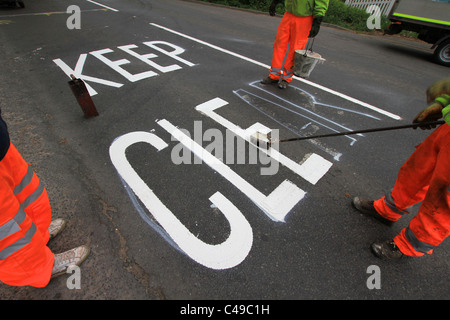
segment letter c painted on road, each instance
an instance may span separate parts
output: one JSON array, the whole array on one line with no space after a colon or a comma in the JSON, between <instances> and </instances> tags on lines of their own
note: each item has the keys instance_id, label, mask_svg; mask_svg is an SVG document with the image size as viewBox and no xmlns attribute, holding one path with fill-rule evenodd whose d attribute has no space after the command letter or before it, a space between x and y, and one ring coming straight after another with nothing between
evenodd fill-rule
<instances>
[{"instance_id":1,"label":"letter c painted on road","mask_svg":"<svg viewBox=\"0 0 450 320\"><path fill-rule=\"evenodd\" d=\"M136 172L127 159L125 153L127 148L136 143L143 142L153 145L159 152L169 145L154 133L138 131L123 135L114 140L109 150L110 158L118 173L124 181L132 190L162 227L179 247L183 251L191 258L204 266L214 269L224 269L231 268L241 263L247 256L252 246L253 234L250 224L236 206L219 192L214 193L209 199L224 215L230 225L230 233L228 239L217 245L208 244L195 237L158 198Z\"/></svg>"}]
</instances>

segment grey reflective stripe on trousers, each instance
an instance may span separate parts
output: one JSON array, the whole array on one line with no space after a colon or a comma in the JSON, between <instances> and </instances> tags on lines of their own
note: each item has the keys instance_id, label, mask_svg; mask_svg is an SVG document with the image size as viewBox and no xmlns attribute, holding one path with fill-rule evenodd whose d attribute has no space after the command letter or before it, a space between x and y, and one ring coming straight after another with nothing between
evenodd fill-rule
<instances>
[{"instance_id":1,"label":"grey reflective stripe on trousers","mask_svg":"<svg viewBox=\"0 0 450 320\"><path fill-rule=\"evenodd\" d=\"M422 253L426 253L435 248L435 247L427 243L420 241L414 234L410 229L408 226L405 231L405 235L407 239L415 250Z\"/></svg>"},{"instance_id":2,"label":"grey reflective stripe on trousers","mask_svg":"<svg viewBox=\"0 0 450 320\"><path fill-rule=\"evenodd\" d=\"M271 68L270 70L270 74L274 75L278 77L282 75L282 69L275 68Z\"/></svg>"},{"instance_id":3,"label":"grey reflective stripe on trousers","mask_svg":"<svg viewBox=\"0 0 450 320\"><path fill-rule=\"evenodd\" d=\"M16 215L10 220L1 226L0 227L0 241L13 234L21 230L19 226L26 218L26 213L21 205ZM31 240L37 229L33 222L31 226L22 238L19 239L7 247L6 247L0 251L0 260L6 259L6 258L26 245L31 242Z\"/></svg>"},{"instance_id":4,"label":"grey reflective stripe on trousers","mask_svg":"<svg viewBox=\"0 0 450 320\"><path fill-rule=\"evenodd\" d=\"M23 191L29 184L31 182L34 173L31 167L32 166L28 166L28 170L26 174L22 180L14 189L13 193L16 195Z\"/></svg>"},{"instance_id":5,"label":"grey reflective stripe on trousers","mask_svg":"<svg viewBox=\"0 0 450 320\"><path fill-rule=\"evenodd\" d=\"M44 186L40 183L37 189L26 198L21 204L22 207L25 208L27 207L33 202L42 194L44 190Z\"/></svg>"},{"instance_id":6,"label":"grey reflective stripe on trousers","mask_svg":"<svg viewBox=\"0 0 450 320\"><path fill-rule=\"evenodd\" d=\"M0 227L0 241L20 230L21 230L19 226L25 219L26 218L26 214L22 207L20 207L19 210L13 218L1 226Z\"/></svg>"},{"instance_id":7,"label":"grey reflective stripe on trousers","mask_svg":"<svg viewBox=\"0 0 450 320\"><path fill-rule=\"evenodd\" d=\"M392 210L397 213L402 215L406 213L411 213L412 209L412 207L411 207L404 209L399 209L396 205L394 199L393 200L391 193L392 193L392 189L391 191L385 194L385 197L384 201L387 206Z\"/></svg>"},{"instance_id":8,"label":"grey reflective stripe on trousers","mask_svg":"<svg viewBox=\"0 0 450 320\"><path fill-rule=\"evenodd\" d=\"M285 74L282 75L282 79L288 79L292 78L294 73L292 72L294 71L286 71Z\"/></svg>"},{"instance_id":9,"label":"grey reflective stripe on trousers","mask_svg":"<svg viewBox=\"0 0 450 320\"><path fill-rule=\"evenodd\" d=\"M0 227L0 241L21 230L19 225L22 224L26 217L26 212L23 210L36 200L43 193L44 189L43 185L39 183L38 187L21 203L18 211L15 216ZM0 251L0 260L4 260L9 256L22 248L30 242L37 229L33 222L29 229L24 236ZM29 166L26 174L20 183L13 190L14 195L21 193L30 183L33 177L34 173L30 166Z\"/></svg>"},{"instance_id":10,"label":"grey reflective stripe on trousers","mask_svg":"<svg viewBox=\"0 0 450 320\"><path fill-rule=\"evenodd\" d=\"M15 187L13 191L14 195L18 195L20 193L31 183L34 173L34 172L31 167L32 166L28 166L28 169L26 174L19 184ZM21 203L21 207L25 208L33 202L42 194L44 190L44 186L39 182L39 184L35 191L34 191Z\"/></svg>"}]
</instances>

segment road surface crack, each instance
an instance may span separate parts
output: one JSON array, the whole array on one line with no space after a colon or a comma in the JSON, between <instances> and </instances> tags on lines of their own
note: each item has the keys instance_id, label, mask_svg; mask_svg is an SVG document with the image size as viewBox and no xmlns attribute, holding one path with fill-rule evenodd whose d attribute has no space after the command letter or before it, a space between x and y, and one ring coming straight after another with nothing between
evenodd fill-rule
<instances>
[{"instance_id":1,"label":"road surface crack","mask_svg":"<svg viewBox=\"0 0 450 320\"><path fill-rule=\"evenodd\" d=\"M117 212L116 208L107 204L104 200L100 199L98 200L102 205L102 212L105 217L110 221L113 226L115 232L119 239L119 257L123 263L125 270L133 275L136 280L144 287L147 295L150 294L158 299L162 300L166 299L162 289L153 287L150 283L150 276L139 264L135 262L133 258L128 255L128 249L127 242L114 220L112 216L109 212Z\"/></svg>"}]
</instances>

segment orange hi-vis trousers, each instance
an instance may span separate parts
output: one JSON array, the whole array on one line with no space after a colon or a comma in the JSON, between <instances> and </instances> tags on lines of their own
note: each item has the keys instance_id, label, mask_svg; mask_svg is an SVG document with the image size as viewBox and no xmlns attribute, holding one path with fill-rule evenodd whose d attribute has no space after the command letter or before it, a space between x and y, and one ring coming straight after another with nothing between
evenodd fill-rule
<instances>
[{"instance_id":1,"label":"orange hi-vis trousers","mask_svg":"<svg viewBox=\"0 0 450 320\"><path fill-rule=\"evenodd\" d=\"M450 195L449 191L450 181L450 125L444 123L432 133L424 142L419 145L415 151L400 169L393 190L384 197L374 202L375 209L385 218L394 221L398 220L403 214L411 212L411 207L422 201L417 215L411 219L409 226L405 228L393 239L402 253L411 256L422 256L426 253L431 255L434 248L440 244L450 233Z\"/></svg>"},{"instance_id":2,"label":"orange hi-vis trousers","mask_svg":"<svg viewBox=\"0 0 450 320\"><path fill-rule=\"evenodd\" d=\"M47 285L50 279L54 261L54 255L47 246L49 235L48 227L51 221L51 210L47 192L30 166L26 163L13 144L11 143L6 155L0 162L0 281L6 284L14 286L24 286L43 287Z\"/></svg>"},{"instance_id":3,"label":"orange hi-vis trousers","mask_svg":"<svg viewBox=\"0 0 450 320\"><path fill-rule=\"evenodd\" d=\"M269 71L269 78L276 80L282 79L290 83L292 80L294 69L295 50L301 50L305 48L312 25L313 17L311 16L302 17L296 16L288 12L285 12L277 30L277 32L273 47L273 54L271 67ZM283 62L286 57L284 65Z\"/></svg>"}]
</instances>

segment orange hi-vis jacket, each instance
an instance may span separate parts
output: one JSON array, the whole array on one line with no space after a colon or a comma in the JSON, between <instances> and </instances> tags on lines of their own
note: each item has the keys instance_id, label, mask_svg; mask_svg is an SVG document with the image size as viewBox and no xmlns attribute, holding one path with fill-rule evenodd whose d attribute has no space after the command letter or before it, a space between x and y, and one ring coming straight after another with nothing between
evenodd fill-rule
<instances>
[{"instance_id":1,"label":"orange hi-vis jacket","mask_svg":"<svg viewBox=\"0 0 450 320\"><path fill-rule=\"evenodd\" d=\"M29 165L24 160L15 147L8 139L8 145L0 146L1 150L7 150L0 162L0 281L6 284L14 286L26 286L43 287L47 285L50 279L54 261L54 255L47 246L49 235L48 227L51 221L51 210L46 190L40 182L38 178ZM0 135L7 134L6 127L0 125ZM4 123L0 115L0 122Z\"/></svg>"}]
</instances>

